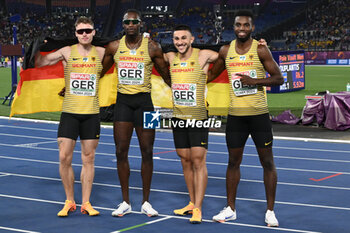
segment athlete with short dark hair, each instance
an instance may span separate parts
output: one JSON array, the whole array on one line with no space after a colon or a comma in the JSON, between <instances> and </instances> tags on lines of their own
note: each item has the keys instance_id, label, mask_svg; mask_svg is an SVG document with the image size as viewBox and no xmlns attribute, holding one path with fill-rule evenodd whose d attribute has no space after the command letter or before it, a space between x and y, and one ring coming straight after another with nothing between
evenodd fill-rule
<instances>
[{"instance_id":1,"label":"athlete with short dark hair","mask_svg":"<svg viewBox=\"0 0 350 233\"><path fill-rule=\"evenodd\" d=\"M105 56L103 60L103 74L109 70L115 62L118 74L117 99L114 114L114 137L116 148L117 165L118 175L122 190L123 202L119 204L117 209L111 213L114 216L122 216L131 212L132 208L129 198L129 183L130 169L128 159L128 154L133 128L135 128L139 143L142 157L141 172L143 187L143 196L141 212L149 216L157 216L158 213L149 202L149 198L153 168L153 145L155 137L155 129L143 129L143 113L146 111L153 111L154 109L151 97L151 74L153 65L165 80L169 84L169 71L166 62L164 61L162 49L159 44L144 37L140 32L142 22L139 11L132 9L128 9L123 18L123 27L126 34L120 40L114 41L109 43L106 48Z\"/></svg>"},{"instance_id":2,"label":"athlete with short dark hair","mask_svg":"<svg viewBox=\"0 0 350 233\"><path fill-rule=\"evenodd\" d=\"M281 85L284 81L278 66L274 60L269 49L265 46L258 45L258 41L254 40L251 35L255 28L253 20L253 14L248 11L240 11L235 15L234 22L234 31L237 38L228 45L222 46L219 52L219 57L210 71L208 75L208 81L212 80L216 77L226 68L228 72L231 86L230 91L230 102L228 119L226 129L226 140L229 153L229 159L226 176L227 202L227 206L217 215L213 216L213 221L223 222L236 219L236 208L235 203L238 184L240 180L240 165L242 160L244 147L247 139L250 133L255 144L264 173L264 183L266 192L267 204L267 210L265 216L265 221L268 226L278 226L279 224L274 212L274 208L277 180L277 174L273 158L272 147L273 138L267 103L265 86ZM265 69L271 76L265 79Z\"/></svg>"},{"instance_id":3,"label":"athlete with short dark hair","mask_svg":"<svg viewBox=\"0 0 350 233\"><path fill-rule=\"evenodd\" d=\"M209 128L197 126L197 122L200 121L198 125L201 125L208 117L205 98L205 92L207 80L206 76L210 62L214 62L218 56L217 52L210 50L200 50L191 46L194 41L190 26L185 25L179 25L174 28L173 39L173 43L178 52L170 52L165 54L165 60L170 63L171 85L173 96L173 116L172 120L176 125L173 129L173 134L176 151L181 160L185 181L188 189L190 200L189 204L183 208L174 210L175 215L184 215L191 214L190 223L201 223L202 219L202 204L207 183L207 177L206 156L208 145L208 136ZM191 121L195 122L193 126L185 125Z\"/></svg>"}]
</instances>

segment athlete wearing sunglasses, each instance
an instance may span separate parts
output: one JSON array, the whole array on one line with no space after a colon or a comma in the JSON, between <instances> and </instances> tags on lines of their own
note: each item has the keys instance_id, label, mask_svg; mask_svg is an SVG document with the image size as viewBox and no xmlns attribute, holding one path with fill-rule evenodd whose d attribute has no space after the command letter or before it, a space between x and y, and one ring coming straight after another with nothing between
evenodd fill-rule
<instances>
[{"instance_id":1,"label":"athlete wearing sunglasses","mask_svg":"<svg viewBox=\"0 0 350 233\"><path fill-rule=\"evenodd\" d=\"M80 29L76 30L76 33L80 35L82 35L85 31L86 34L90 34L91 33L95 30L91 28L83 28L85 29Z\"/></svg>"},{"instance_id":2,"label":"athlete wearing sunglasses","mask_svg":"<svg viewBox=\"0 0 350 233\"><path fill-rule=\"evenodd\" d=\"M35 66L40 67L48 65L52 65L62 61L64 67L65 89L57 140L59 149L59 158L60 162L59 171L66 196L65 204L62 210L57 213L59 217L67 217L69 213L77 209L74 197L74 172L72 168L72 162L73 152L78 135L80 137L81 147L82 168L81 172L82 194L82 199L81 212L92 216L99 215L99 212L92 207L90 202L90 198L94 176L94 164L95 152L99 140L100 132L99 106L98 93L99 79L102 68L102 61L105 49L101 47L95 47L91 43L95 33L93 21L86 17L79 17L75 24L75 34L79 42L71 46L67 46L45 56L43 56L38 52L35 58Z\"/></svg>"},{"instance_id":3,"label":"athlete wearing sunglasses","mask_svg":"<svg viewBox=\"0 0 350 233\"><path fill-rule=\"evenodd\" d=\"M123 26L125 34L120 40L110 42L106 48L106 52L103 61L103 67L102 76L115 62L118 73L117 100L114 112L114 136L116 147L117 166L118 176L120 181L123 201L111 215L120 217L132 211L129 196L129 183L130 169L128 159L128 151L133 130L135 128L138 137L142 158L141 172L143 184L143 199L141 208L141 212L149 216L157 216L158 213L149 202L150 189L153 170L153 146L155 135L155 129L143 129L143 111L154 111L150 91L151 93L151 76L153 64L164 80L170 83L170 80L168 67L164 59L162 50L159 44L144 37L140 31L141 27L140 11L129 9L123 17Z\"/></svg>"},{"instance_id":4,"label":"athlete wearing sunglasses","mask_svg":"<svg viewBox=\"0 0 350 233\"><path fill-rule=\"evenodd\" d=\"M127 20L123 20L123 24L129 25L131 23L134 25L139 24L141 21L139 19L135 19L131 20L132 19L125 19Z\"/></svg>"}]
</instances>

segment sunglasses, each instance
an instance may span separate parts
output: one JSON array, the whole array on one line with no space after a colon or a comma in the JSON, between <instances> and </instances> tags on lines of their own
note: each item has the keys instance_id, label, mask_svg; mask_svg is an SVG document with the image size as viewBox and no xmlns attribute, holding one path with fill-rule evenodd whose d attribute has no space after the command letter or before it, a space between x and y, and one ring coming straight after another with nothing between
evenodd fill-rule
<instances>
[{"instance_id":1,"label":"sunglasses","mask_svg":"<svg viewBox=\"0 0 350 233\"><path fill-rule=\"evenodd\" d=\"M77 34L81 35L85 32L87 34L93 33L91 32L95 29L87 28L86 29L82 29L76 30Z\"/></svg>"},{"instance_id":2,"label":"sunglasses","mask_svg":"<svg viewBox=\"0 0 350 233\"><path fill-rule=\"evenodd\" d=\"M139 24L141 21L137 19L133 19L135 20L123 20L123 23L127 25L131 24L130 23L131 21L133 25Z\"/></svg>"}]
</instances>

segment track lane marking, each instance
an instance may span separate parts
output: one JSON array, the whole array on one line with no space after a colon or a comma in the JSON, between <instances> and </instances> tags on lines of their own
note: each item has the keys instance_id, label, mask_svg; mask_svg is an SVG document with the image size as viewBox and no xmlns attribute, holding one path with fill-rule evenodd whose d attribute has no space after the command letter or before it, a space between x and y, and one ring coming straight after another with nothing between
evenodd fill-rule
<instances>
[{"instance_id":1,"label":"track lane marking","mask_svg":"<svg viewBox=\"0 0 350 233\"><path fill-rule=\"evenodd\" d=\"M159 219L158 219L151 221L136 225L130 227L124 228L123 229L111 232L112 233L118 233L123 232L134 229L148 225L159 222L172 218L172 216L166 216L166 217Z\"/></svg>"},{"instance_id":2,"label":"track lane marking","mask_svg":"<svg viewBox=\"0 0 350 233\"><path fill-rule=\"evenodd\" d=\"M350 190L350 188L346 187L328 186L313 185L307 184L302 184L283 182L278 181L277 185L282 185L299 186L304 187L319 188L345 190ZM11 157L5 156L1 156L0 154L0 159L5 159L18 160L23 161L34 162L59 165L59 162L54 161L50 161L31 159L23 158L19 158L12 156ZM158 171L153 171L154 174L165 175L179 176L183 176L183 174L181 173L174 173ZM242 183L243 182L247 182L262 183L264 182L261 180L254 180L241 178ZM112 170L116 170L116 168L115 167L111 167L101 166L95 165L95 168L102 169ZM209 179L227 180L226 179L226 177L208 176ZM72 167L73 166L81 167L83 165L79 164L72 163ZM134 169L130 169L131 172L141 172L141 170ZM14 173L9 173L7 174L11 175ZM3 173L6 174L8 173Z\"/></svg>"},{"instance_id":3,"label":"track lane marking","mask_svg":"<svg viewBox=\"0 0 350 233\"><path fill-rule=\"evenodd\" d=\"M311 207L317 208L332 209L343 210L350 211L350 207L327 206L323 205L311 204L297 203L291 202L277 201L274 203L279 204L296 206ZM36 179L48 180L61 182L61 179L57 178L46 177L38 176L27 175L17 174L7 173L13 176ZM154 192L185 195L188 196L188 192L170 190L156 189L152 188L151 191ZM255 202L266 203L266 200L260 199L247 198L243 198L237 197L236 200ZM94 182L93 185L106 187L117 188L121 188L121 186L119 185L100 183ZM205 197L215 198L222 199L226 199L226 196L214 195L209 194L205 194ZM142 187L138 187L130 186L129 189L137 190L142 191ZM78 180L77 180L73 182L80 184L82 183Z\"/></svg>"},{"instance_id":4,"label":"track lane marking","mask_svg":"<svg viewBox=\"0 0 350 233\"><path fill-rule=\"evenodd\" d=\"M318 179L310 178L309 179L314 181L317 182L332 178L333 177L338 176L344 174L342 173L336 173L338 174L334 174L323 178Z\"/></svg>"},{"instance_id":5,"label":"track lane marking","mask_svg":"<svg viewBox=\"0 0 350 233\"><path fill-rule=\"evenodd\" d=\"M255 228L259 228L278 231L287 231L305 233L320 233L322 232L310 231L287 228L277 227L279 228L273 228L265 226L259 225L247 224L235 222L226 222L221 224L223 224L234 225ZM17 199L31 201L54 204L64 205L64 202L55 201L42 199L30 198L27 197L10 195L0 194L0 197L7 198ZM159 214L160 217L169 217L179 219L183 219L187 221L188 221L188 217L184 217L172 215ZM94 208L102 210L105 210L112 211L116 209L112 208L95 206L94 204ZM213 223L213 221L211 220L206 219L202 219L202 221L207 222ZM142 214L143 216L143 213L135 211L131 212L137 214ZM77 206L82 206L78 204L77 204Z\"/></svg>"},{"instance_id":6,"label":"track lane marking","mask_svg":"<svg viewBox=\"0 0 350 233\"><path fill-rule=\"evenodd\" d=\"M6 230L9 231L21 232L26 233L38 233L40 232L25 230L16 228L12 228L1 226L0 225L0 229Z\"/></svg>"}]
</instances>

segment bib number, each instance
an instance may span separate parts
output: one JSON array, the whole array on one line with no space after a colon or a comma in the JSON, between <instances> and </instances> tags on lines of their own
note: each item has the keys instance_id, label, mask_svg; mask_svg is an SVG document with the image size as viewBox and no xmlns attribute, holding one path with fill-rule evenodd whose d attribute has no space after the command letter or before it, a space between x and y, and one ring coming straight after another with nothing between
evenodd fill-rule
<instances>
[{"instance_id":1,"label":"bib number","mask_svg":"<svg viewBox=\"0 0 350 233\"><path fill-rule=\"evenodd\" d=\"M96 84L97 78L96 74L75 73L74 73L70 73L70 94L80 96L95 96L96 94Z\"/></svg>"},{"instance_id":2,"label":"bib number","mask_svg":"<svg viewBox=\"0 0 350 233\"><path fill-rule=\"evenodd\" d=\"M140 85L144 83L144 63L140 62L118 62L118 79L120 84L133 85Z\"/></svg>"},{"instance_id":3,"label":"bib number","mask_svg":"<svg viewBox=\"0 0 350 233\"><path fill-rule=\"evenodd\" d=\"M183 106L193 107L196 106L197 101L196 100L196 91L197 87L196 84L172 84L172 88L174 105Z\"/></svg>"},{"instance_id":4,"label":"bib number","mask_svg":"<svg viewBox=\"0 0 350 233\"><path fill-rule=\"evenodd\" d=\"M241 76L236 75L239 74L241 74L249 76L252 78L257 78L257 75L256 70L248 70L250 71L239 72L232 74L231 81L231 85L235 96L242 96L256 94L257 92L257 88L256 86L244 85L240 82Z\"/></svg>"}]
</instances>

